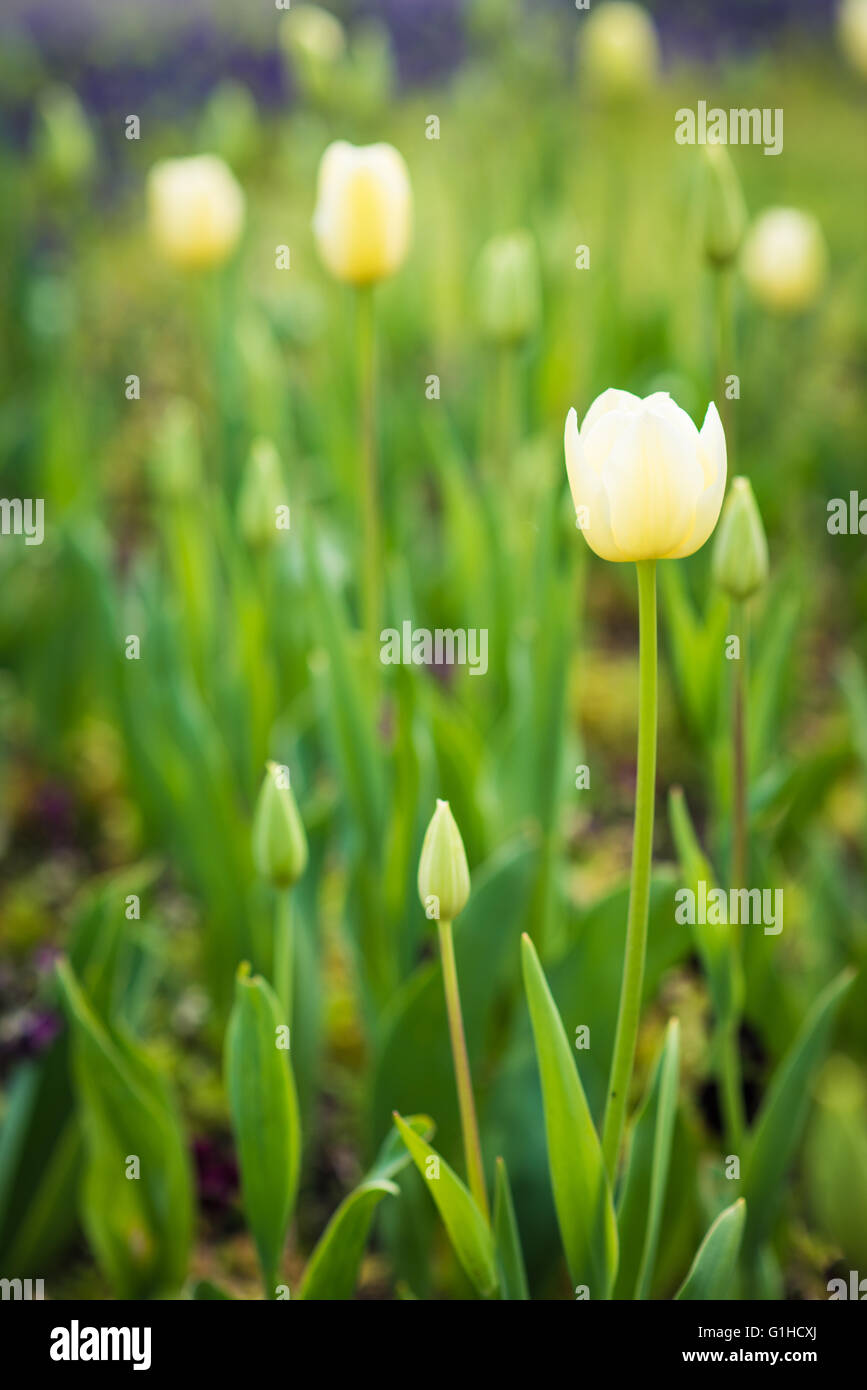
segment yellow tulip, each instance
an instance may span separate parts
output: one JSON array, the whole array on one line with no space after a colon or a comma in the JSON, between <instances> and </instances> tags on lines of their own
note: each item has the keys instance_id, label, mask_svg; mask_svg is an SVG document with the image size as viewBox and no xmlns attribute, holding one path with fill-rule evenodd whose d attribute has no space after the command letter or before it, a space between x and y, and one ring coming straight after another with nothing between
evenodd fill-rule
<instances>
[{"instance_id":1,"label":"yellow tulip","mask_svg":"<svg viewBox=\"0 0 867 1390\"><path fill-rule=\"evenodd\" d=\"M839 43L850 64L863 76L867 76L867 0L843 0L837 15L837 30Z\"/></svg>"},{"instance_id":2,"label":"yellow tulip","mask_svg":"<svg viewBox=\"0 0 867 1390\"><path fill-rule=\"evenodd\" d=\"M385 143L356 148L343 140L331 144L323 154L319 171L317 202L313 222L314 232L322 261L337 278L357 285L370 284L396 272L406 258L411 230L411 190L406 164L397 150Z\"/></svg>"},{"instance_id":3,"label":"yellow tulip","mask_svg":"<svg viewBox=\"0 0 867 1390\"><path fill-rule=\"evenodd\" d=\"M808 308L818 296L823 286L827 271L827 256L824 237L818 222L812 215L793 208L771 208L759 217L750 231L743 250L742 269L744 277L755 298L768 309L786 313L794 313Z\"/></svg>"},{"instance_id":4,"label":"yellow tulip","mask_svg":"<svg viewBox=\"0 0 867 1390\"><path fill-rule=\"evenodd\" d=\"M227 260L237 245L243 227L245 206L243 192L228 166L216 155L202 155L193 157L160 161L151 168L148 178L148 198L150 225L154 240L167 260L182 269L198 269L216 266Z\"/></svg>"},{"instance_id":5,"label":"yellow tulip","mask_svg":"<svg viewBox=\"0 0 867 1390\"><path fill-rule=\"evenodd\" d=\"M569 410L565 432L566 465L578 523L592 551L610 561L636 561L686 557L701 547L713 531L721 508L726 476L726 442L716 405L710 403L700 433L689 416L663 391L642 399L627 391L608 389L593 402L579 430L575 409Z\"/></svg>"},{"instance_id":6,"label":"yellow tulip","mask_svg":"<svg viewBox=\"0 0 867 1390\"><path fill-rule=\"evenodd\" d=\"M640 95L653 86L657 74L660 60L659 43L654 23L648 12L641 6L628 0L609 0L609 2L593 8L579 29L578 38L579 64L590 85L596 90L613 99L629 99Z\"/></svg>"}]
</instances>

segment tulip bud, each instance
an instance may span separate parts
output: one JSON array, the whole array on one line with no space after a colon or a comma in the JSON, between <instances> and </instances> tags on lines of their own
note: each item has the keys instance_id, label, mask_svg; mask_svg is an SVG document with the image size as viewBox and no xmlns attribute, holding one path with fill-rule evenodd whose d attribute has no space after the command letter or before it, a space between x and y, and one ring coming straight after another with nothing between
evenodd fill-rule
<instances>
[{"instance_id":1,"label":"tulip bud","mask_svg":"<svg viewBox=\"0 0 867 1390\"><path fill-rule=\"evenodd\" d=\"M320 98L327 95L332 72L344 55L346 44L345 31L339 19L328 11L315 4L302 4L295 7L284 17L280 29L280 41L291 62L293 72L303 90L308 94Z\"/></svg>"},{"instance_id":2,"label":"tulip bud","mask_svg":"<svg viewBox=\"0 0 867 1390\"><path fill-rule=\"evenodd\" d=\"M196 492L202 481L200 437L196 410L188 399L175 396L168 401L157 428L151 462L151 472L154 484L162 497L172 499L188 498Z\"/></svg>"},{"instance_id":3,"label":"tulip bud","mask_svg":"<svg viewBox=\"0 0 867 1390\"><path fill-rule=\"evenodd\" d=\"M327 268L338 278L357 285L370 284L397 271L405 259L409 245L411 218L411 191L407 168L401 155L391 145L383 143L358 148L344 141L336 141L327 148L320 163L317 199L313 227L320 255Z\"/></svg>"},{"instance_id":4,"label":"tulip bud","mask_svg":"<svg viewBox=\"0 0 867 1390\"><path fill-rule=\"evenodd\" d=\"M197 269L216 266L227 260L239 241L244 219L244 195L232 172L217 155L201 155L193 157L160 161L152 167L148 176L148 203L152 236L166 259L181 269Z\"/></svg>"},{"instance_id":5,"label":"tulip bud","mask_svg":"<svg viewBox=\"0 0 867 1390\"><path fill-rule=\"evenodd\" d=\"M849 63L863 76L867 77L867 0L842 0L837 16L837 35L840 46Z\"/></svg>"},{"instance_id":6,"label":"tulip bud","mask_svg":"<svg viewBox=\"0 0 867 1390\"><path fill-rule=\"evenodd\" d=\"M485 335L493 341L505 344L519 342L533 332L539 321L541 309L541 292L538 260L534 240L528 232L521 231L491 239L482 250L478 265L478 308L480 322Z\"/></svg>"},{"instance_id":7,"label":"tulip bud","mask_svg":"<svg viewBox=\"0 0 867 1390\"><path fill-rule=\"evenodd\" d=\"M203 115L200 131L201 146L214 150L231 166L236 168L246 163L255 149L259 129L257 105L248 88L235 80L224 80L217 86L209 99Z\"/></svg>"},{"instance_id":8,"label":"tulip bud","mask_svg":"<svg viewBox=\"0 0 867 1390\"><path fill-rule=\"evenodd\" d=\"M419 896L428 916L435 920L453 921L466 905L470 890L470 878L463 841L447 801L437 799L436 809L425 833L419 864L418 877Z\"/></svg>"},{"instance_id":9,"label":"tulip bud","mask_svg":"<svg viewBox=\"0 0 867 1390\"><path fill-rule=\"evenodd\" d=\"M818 222L809 214L791 208L776 208L763 213L754 224L747 238L742 257L742 267L745 280L756 299L769 309L782 312L797 312L810 306L820 293L826 277L827 256L824 238Z\"/></svg>"},{"instance_id":10,"label":"tulip bud","mask_svg":"<svg viewBox=\"0 0 867 1390\"><path fill-rule=\"evenodd\" d=\"M723 507L713 550L713 572L715 581L731 598L744 601L766 583L768 573L768 549L761 517L749 480L744 477L736 477Z\"/></svg>"},{"instance_id":11,"label":"tulip bud","mask_svg":"<svg viewBox=\"0 0 867 1390\"><path fill-rule=\"evenodd\" d=\"M253 831L253 854L257 871L278 888L289 888L301 877L307 864L308 850L305 832L290 785L288 769L274 762L269 762L254 814Z\"/></svg>"},{"instance_id":12,"label":"tulip bud","mask_svg":"<svg viewBox=\"0 0 867 1390\"><path fill-rule=\"evenodd\" d=\"M273 444L264 438L254 442L249 453L238 497L238 518L240 531L248 545L255 549L268 547L277 540L277 509L286 505L284 488L279 456Z\"/></svg>"},{"instance_id":13,"label":"tulip bud","mask_svg":"<svg viewBox=\"0 0 867 1390\"><path fill-rule=\"evenodd\" d=\"M653 85L659 65L659 45L653 21L645 9L629 0L610 0L605 4L594 6L580 27L578 39L580 65L590 85L604 95L616 100L633 98L642 94Z\"/></svg>"},{"instance_id":14,"label":"tulip bud","mask_svg":"<svg viewBox=\"0 0 867 1390\"><path fill-rule=\"evenodd\" d=\"M746 208L739 180L727 150L722 145L707 145L703 147L706 170L706 194L704 244L706 256L712 264L721 267L731 263L739 251L747 221Z\"/></svg>"},{"instance_id":15,"label":"tulip bud","mask_svg":"<svg viewBox=\"0 0 867 1390\"><path fill-rule=\"evenodd\" d=\"M94 140L86 114L75 92L66 85L50 86L41 94L38 105L37 149L39 165L51 179L64 186L72 186L83 180L91 170L95 160Z\"/></svg>"}]
</instances>

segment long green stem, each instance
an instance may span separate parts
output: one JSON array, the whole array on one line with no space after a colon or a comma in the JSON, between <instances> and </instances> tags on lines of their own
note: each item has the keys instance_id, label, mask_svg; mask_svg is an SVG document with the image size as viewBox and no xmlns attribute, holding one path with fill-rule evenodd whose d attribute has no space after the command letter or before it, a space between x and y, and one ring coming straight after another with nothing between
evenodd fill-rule
<instances>
[{"instance_id":1,"label":"long green stem","mask_svg":"<svg viewBox=\"0 0 867 1390\"><path fill-rule=\"evenodd\" d=\"M445 994L453 1059L457 1088L466 1166L470 1190L479 1208L488 1221L490 1217L482 1160L481 1149L461 1008L452 934L452 923L442 919L438 925Z\"/></svg>"},{"instance_id":2,"label":"long green stem","mask_svg":"<svg viewBox=\"0 0 867 1390\"><path fill-rule=\"evenodd\" d=\"M273 948L273 967L275 992L281 1007L284 1021L291 1029L294 982L294 929L290 890L278 891L276 903Z\"/></svg>"},{"instance_id":3,"label":"long green stem","mask_svg":"<svg viewBox=\"0 0 867 1390\"><path fill-rule=\"evenodd\" d=\"M748 870L747 829L747 702L748 634L744 602L735 602L732 606L734 629L740 640L740 657L733 665L733 709L732 726L733 744L732 863L731 872L732 886L736 888L745 887Z\"/></svg>"},{"instance_id":4,"label":"long green stem","mask_svg":"<svg viewBox=\"0 0 867 1390\"><path fill-rule=\"evenodd\" d=\"M639 605L639 702L637 770L632 861L625 955L614 1049L603 1132L603 1154L609 1179L614 1182L637 1043L646 950L653 839L657 726L657 654L656 561L637 562Z\"/></svg>"},{"instance_id":5,"label":"long green stem","mask_svg":"<svg viewBox=\"0 0 867 1390\"><path fill-rule=\"evenodd\" d=\"M748 788L747 733L748 634L744 602L734 602L732 606L733 629L740 639L740 652L733 668L732 737L733 786L732 791L732 837L730 887L737 888L747 887L748 863L747 792ZM726 1136L733 1152L741 1152L746 1125L739 1044L740 1018L737 1004L733 1000L729 1017L721 1020L718 1040L719 1054L719 1076ZM742 944L739 923L730 926L734 975L739 970Z\"/></svg>"},{"instance_id":6,"label":"long green stem","mask_svg":"<svg viewBox=\"0 0 867 1390\"><path fill-rule=\"evenodd\" d=\"M365 634L372 651L378 647L382 594L380 497L377 461L375 413L375 354L373 286L361 286L357 295L358 356L362 465L361 469L363 566L362 571L362 620Z\"/></svg>"}]
</instances>

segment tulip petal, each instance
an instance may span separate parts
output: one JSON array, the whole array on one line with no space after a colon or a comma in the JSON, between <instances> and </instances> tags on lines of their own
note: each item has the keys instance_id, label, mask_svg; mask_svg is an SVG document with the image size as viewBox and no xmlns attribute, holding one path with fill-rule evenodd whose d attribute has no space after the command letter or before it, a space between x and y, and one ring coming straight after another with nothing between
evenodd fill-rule
<instances>
[{"instance_id":1,"label":"tulip petal","mask_svg":"<svg viewBox=\"0 0 867 1390\"><path fill-rule=\"evenodd\" d=\"M630 413L635 413L641 408L642 402L641 398L628 391L615 388L608 388L595 399L589 408L582 422L580 432L583 439L596 422L610 411L618 410Z\"/></svg>"},{"instance_id":2,"label":"tulip petal","mask_svg":"<svg viewBox=\"0 0 867 1390\"><path fill-rule=\"evenodd\" d=\"M715 403L710 403L699 437L699 455L706 485L697 503L694 521L690 531L666 558L683 558L695 552L706 542L716 525L720 513L725 489L727 467L725 435Z\"/></svg>"},{"instance_id":3,"label":"tulip petal","mask_svg":"<svg viewBox=\"0 0 867 1390\"><path fill-rule=\"evenodd\" d=\"M600 477L588 463L577 425L577 415L573 407L568 413L564 441L568 479L576 512L581 522L581 529L590 548L603 559L618 561L626 559L618 550L611 531L608 497Z\"/></svg>"},{"instance_id":4,"label":"tulip petal","mask_svg":"<svg viewBox=\"0 0 867 1390\"><path fill-rule=\"evenodd\" d=\"M704 487L701 466L684 430L652 411L643 410L621 433L606 464L603 482L609 498L612 534L616 546L627 558L635 560L664 557L676 549L692 531L697 503Z\"/></svg>"}]
</instances>

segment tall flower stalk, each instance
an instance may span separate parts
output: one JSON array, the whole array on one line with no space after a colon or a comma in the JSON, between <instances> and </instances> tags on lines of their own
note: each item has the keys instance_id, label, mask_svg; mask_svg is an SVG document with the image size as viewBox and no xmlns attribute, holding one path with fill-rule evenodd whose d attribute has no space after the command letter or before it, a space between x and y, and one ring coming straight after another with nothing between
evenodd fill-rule
<instances>
[{"instance_id":1,"label":"tall flower stalk","mask_svg":"<svg viewBox=\"0 0 867 1390\"><path fill-rule=\"evenodd\" d=\"M395 273L404 262L410 241L412 199L407 166L397 150L383 143L358 148L341 139L328 146L321 159L313 227L321 258L333 276L356 287L357 349L361 443L362 583L362 624L371 645L378 637L382 599L382 533L375 433L374 386L375 381L373 289L377 282Z\"/></svg>"},{"instance_id":2,"label":"tall flower stalk","mask_svg":"<svg viewBox=\"0 0 867 1390\"><path fill-rule=\"evenodd\" d=\"M638 1033L646 952L652 860L657 742L657 638L656 560L644 560L637 563L639 606L639 702L636 786L632 857L626 943L619 1009L603 1130L603 1156L610 1181L614 1177L623 1129Z\"/></svg>"},{"instance_id":3,"label":"tall flower stalk","mask_svg":"<svg viewBox=\"0 0 867 1390\"><path fill-rule=\"evenodd\" d=\"M461 835L447 801L438 800L436 809L426 831L419 863L418 880L419 896L428 916L437 920L444 989L467 1175L470 1191L479 1209L488 1222L490 1217L478 1124L461 1006L452 930L453 922L466 905L470 889L469 871Z\"/></svg>"},{"instance_id":4,"label":"tall flower stalk","mask_svg":"<svg viewBox=\"0 0 867 1390\"><path fill-rule=\"evenodd\" d=\"M733 635L738 639L739 651L732 670L732 774L730 887L736 889L748 887L749 861L748 783L749 779L748 736L749 646L748 601L766 582L768 567L767 545L761 517L748 480L738 476L733 483L723 511L714 547L713 564L715 582L730 597ZM732 991L729 1015L720 1020L718 1034L719 1072L726 1134L735 1151L739 1152L746 1127L739 1048L740 1010L739 990ZM740 969L742 941L739 926L731 926L735 974Z\"/></svg>"},{"instance_id":5,"label":"tall flower stalk","mask_svg":"<svg viewBox=\"0 0 867 1390\"><path fill-rule=\"evenodd\" d=\"M656 561L686 557L705 543L717 522L725 486L726 466L725 436L716 406L709 405L701 431L664 391L643 399L623 390L609 389L592 403L579 429L575 410L568 412L565 435L566 464L578 524L592 550L608 561L637 563L639 603L639 705L637 772L632 861L626 942L620 1001L603 1130L603 1157L609 1180L615 1177L629 1096L639 1026L646 948L652 861L657 729L657 658Z\"/></svg>"}]
</instances>

